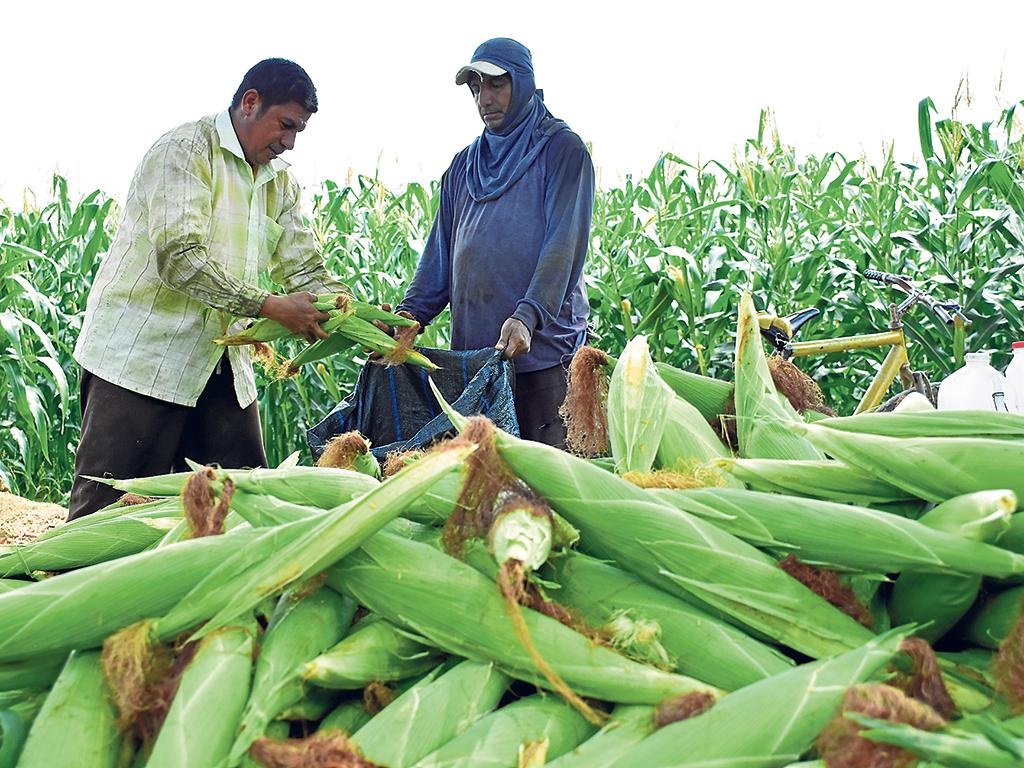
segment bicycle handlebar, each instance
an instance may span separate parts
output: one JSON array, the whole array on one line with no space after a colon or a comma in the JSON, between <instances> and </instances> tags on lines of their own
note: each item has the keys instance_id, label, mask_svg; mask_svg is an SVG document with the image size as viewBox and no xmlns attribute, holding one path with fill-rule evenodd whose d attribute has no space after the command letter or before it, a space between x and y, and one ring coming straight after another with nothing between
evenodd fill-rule
<instances>
[{"instance_id":1,"label":"bicycle handlebar","mask_svg":"<svg viewBox=\"0 0 1024 768\"><path fill-rule=\"evenodd\" d=\"M948 325L953 324L958 316L965 324L970 325L971 321L962 313L960 305L954 302L941 302L915 286L909 278L904 276L868 269L863 274L866 279L889 285L907 294L907 298L896 308L896 313L900 316L916 303L923 303L937 315L942 322Z\"/></svg>"}]
</instances>

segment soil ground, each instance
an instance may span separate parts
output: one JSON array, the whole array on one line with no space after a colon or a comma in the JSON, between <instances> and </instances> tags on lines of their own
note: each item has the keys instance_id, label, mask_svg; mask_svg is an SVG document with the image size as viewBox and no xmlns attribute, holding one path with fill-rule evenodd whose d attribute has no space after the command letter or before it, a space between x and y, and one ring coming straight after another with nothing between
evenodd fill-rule
<instances>
[{"instance_id":1,"label":"soil ground","mask_svg":"<svg viewBox=\"0 0 1024 768\"><path fill-rule=\"evenodd\" d=\"M0 545L26 543L33 540L42 533L64 522L68 511L59 505L32 501L0 490Z\"/></svg>"}]
</instances>

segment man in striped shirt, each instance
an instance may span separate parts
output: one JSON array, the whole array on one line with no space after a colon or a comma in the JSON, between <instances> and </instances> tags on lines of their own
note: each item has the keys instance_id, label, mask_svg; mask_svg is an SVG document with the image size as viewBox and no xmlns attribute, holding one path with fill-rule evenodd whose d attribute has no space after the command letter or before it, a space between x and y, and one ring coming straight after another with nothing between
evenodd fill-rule
<instances>
[{"instance_id":1,"label":"man in striped shirt","mask_svg":"<svg viewBox=\"0 0 1024 768\"><path fill-rule=\"evenodd\" d=\"M83 475L123 478L161 474L186 468L184 458L233 467L266 465L249 348L216 346L212 340L238 327L237 318L269 317L313 341L327 336L318 323L328 318L313 306L316 293L337 292L345 287L326 272L318 244L302 217L299 186L279 156L291 147L318 106L314 85L302 67L284 59L269 59L256 64L244 77L227 111L177 127L156 141L136 170L116 237L93 282L75 355L82 369L81 400L84 415L68 519L84 516L114 501L120 493ZM270 278L287 292L278 294L259 288L259 275L269 269Z\"/></svg>"}]
</instances>

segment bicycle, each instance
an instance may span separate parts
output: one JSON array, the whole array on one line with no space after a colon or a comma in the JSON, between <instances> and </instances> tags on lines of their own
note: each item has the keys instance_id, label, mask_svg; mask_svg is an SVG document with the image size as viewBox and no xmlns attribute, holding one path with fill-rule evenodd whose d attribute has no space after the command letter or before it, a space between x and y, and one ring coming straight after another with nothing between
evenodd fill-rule
<instances>
[{"instance_id":1,"label":"bicycle","mask_svg":"<svg viewBox=\"0 0 1024 768\"><path fill-rule=\"evenodd\" d=\"M971 323L956 302L941 302L916 286L908 277L874 270L865 270L864 277L869 280L891 286L907 295L901 303L889 303L890 322L886 331L812 341L793 341L792 339L807 322L821 314L817 308L806 308L784 317L768 314L759 315L759 320L762 336L768 340L777 354L787 359L883 347L890 348L854 413L880 409L892 382L899 376L904 391L896 397L901 399L909 391L917 391L935 404L938 385L933 386L924 372L911 370L904 331L903 317L918 303L924 304L947 325L953 325L960 334Z\"/></svg>"}]
</instances>

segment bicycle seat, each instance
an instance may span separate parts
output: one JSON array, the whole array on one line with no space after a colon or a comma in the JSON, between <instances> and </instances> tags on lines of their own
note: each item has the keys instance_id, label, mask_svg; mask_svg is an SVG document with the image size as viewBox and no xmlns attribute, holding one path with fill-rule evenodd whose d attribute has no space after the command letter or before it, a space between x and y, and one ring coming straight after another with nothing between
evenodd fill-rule
<instances>
[{"instance_id":1,"label":"bicycle seat","mask_svg":"<svg viewBox=\"0 0 1024 768\"><path fill-rule=\"evenodd\" d=\"M791 339L795 336L803 325L820 314L818 309L809 307L783 317L769 314L759 314L758 319L761 333L772 345L777 351L782 352Z\"/></svg>"}]
</instances>

